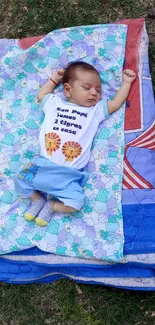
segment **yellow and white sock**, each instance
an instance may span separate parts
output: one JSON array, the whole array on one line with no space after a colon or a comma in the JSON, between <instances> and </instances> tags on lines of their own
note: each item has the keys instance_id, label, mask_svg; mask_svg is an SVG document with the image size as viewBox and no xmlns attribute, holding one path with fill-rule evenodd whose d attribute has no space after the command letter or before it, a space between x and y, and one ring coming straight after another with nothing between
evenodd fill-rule
<instances>
[{"instance_id":1,"label":"yellow and white sock","mask_svg":"<svg viewBox=\"0 0 155 325\"><path fill-rule=\"evenodd\" d=\"M44 206L42 210L40 212L38 216L35 220L36 224L40 226L47 226L52 217L52 216L55 211L53 207L52 209L52 206L51 201L47 201Z\"/></svg>"},{"instance_id":2,"label":"yellow and white sock","mask_svg":"<svg viewBox=\"0 0 155 325\"><path fill-rule=\"evenodd\" d=\"M31 200L31 203L29 207L24 215L24 218L29 221L32 221L35 217L36 219L36 217L42 209L46 201L43 197L40 196L34 200Z\"/></svg>"}]
</instances>

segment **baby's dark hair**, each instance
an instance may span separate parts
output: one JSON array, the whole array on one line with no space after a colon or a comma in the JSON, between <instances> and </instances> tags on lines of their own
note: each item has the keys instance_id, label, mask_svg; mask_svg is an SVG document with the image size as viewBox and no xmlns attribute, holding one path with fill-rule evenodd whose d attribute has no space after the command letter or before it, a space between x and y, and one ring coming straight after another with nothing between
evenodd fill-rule
<instances>
[{"instance_id":1,"label":"baby's dark hair","mask_svg":"<svg viewBox=\"0 0 155 325\"><path fill-rule=\"evenodd\" d=\"M72 81L76 80L77 76L76 78L76 73L78 70L85 71L89 71L97 73L99 75L98 71L91 65L85 62L81 61L76 61L72 62L68 64L66 69L65 70L63 78L63 84L66 83L70 82L68 81Z\"/></svg>"}]
</instances>

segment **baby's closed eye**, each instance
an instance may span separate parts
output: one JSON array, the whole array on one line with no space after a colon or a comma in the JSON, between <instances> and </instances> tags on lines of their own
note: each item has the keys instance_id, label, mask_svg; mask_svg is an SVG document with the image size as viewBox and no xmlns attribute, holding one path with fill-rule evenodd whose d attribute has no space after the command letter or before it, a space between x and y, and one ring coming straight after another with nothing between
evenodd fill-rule
<instances>
[{"instance_id":1,"label":"baby's closed eye","mask_svg":"<svg viewBox=\"0 0 155 325\"><path fill-rule=\"evenodd\" d=\"M88 90L91 88L84 86L83 85L83 89Z\"/></svg>"}]
</instances>

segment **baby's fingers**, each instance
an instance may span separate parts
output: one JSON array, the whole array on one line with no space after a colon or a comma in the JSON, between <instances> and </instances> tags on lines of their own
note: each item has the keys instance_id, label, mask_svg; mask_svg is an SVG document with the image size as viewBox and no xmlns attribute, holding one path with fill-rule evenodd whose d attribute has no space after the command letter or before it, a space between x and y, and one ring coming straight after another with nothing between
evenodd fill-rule
<instances>
[{"instance_id":1,"label":"baby's fingers","mask_svg":"<svg viewBox=\"0 0 155 325\"><path fill-rule=\"evenodd\" d=\"M124 74L130 77L135 77L136 75L134 71L130 69L126 69L125 71L124 69Z\"/></svg>"},{"instance_id":2,"label":"baby's fingers","mask_svg":"<svg viewBox=\"0 0 155 325\"><path fill-rule=\"evenodd\" d=\"M57 72L59 76L63 76L64 72L64 69L58 69Z\"/></svg>"}]
</instances>

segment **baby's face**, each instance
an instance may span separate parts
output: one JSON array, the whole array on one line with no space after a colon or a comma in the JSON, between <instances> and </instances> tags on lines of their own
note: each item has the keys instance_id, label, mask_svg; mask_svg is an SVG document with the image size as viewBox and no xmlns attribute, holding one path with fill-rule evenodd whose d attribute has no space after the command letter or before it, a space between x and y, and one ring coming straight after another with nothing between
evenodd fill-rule
<instances>
[{"instance_id":1,"label":"baby's face","mask_svg":"<svg viewBox=\"0 0 155 325\"><path fill-rule=\"evenodd\" d=\"M88 71L76 71L77 79L71 83L70 88L70 97L68 97L68 100L80 106L90 107L96 105L99 100L100 100L101 94L101 80L98 74L94 72Z\"/></svg>"}]
</instances>

